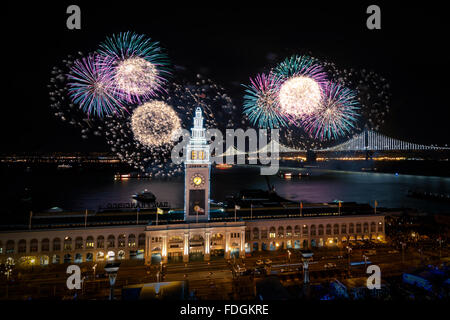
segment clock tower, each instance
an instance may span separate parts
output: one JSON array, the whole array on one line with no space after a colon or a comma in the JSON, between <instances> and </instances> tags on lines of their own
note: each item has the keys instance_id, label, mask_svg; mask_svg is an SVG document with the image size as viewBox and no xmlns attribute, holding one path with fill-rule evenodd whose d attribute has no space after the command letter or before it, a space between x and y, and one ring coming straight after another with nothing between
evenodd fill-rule
<instances>
[{"instance_id":1,"label":"clock tower","mask_svg":"<svg viewBox=\"0 0 450 320\"><path fill-rule=\"evenodd\" d=\"M185 171L185 193L184 218L186 222L195 221L209 221L210 171L209 145L206 139L206 130L203 126L202 108L197 107L195 112L194 125L191 131L191 137L189 143L186 148Z\"/></svg>"}]
</instances>

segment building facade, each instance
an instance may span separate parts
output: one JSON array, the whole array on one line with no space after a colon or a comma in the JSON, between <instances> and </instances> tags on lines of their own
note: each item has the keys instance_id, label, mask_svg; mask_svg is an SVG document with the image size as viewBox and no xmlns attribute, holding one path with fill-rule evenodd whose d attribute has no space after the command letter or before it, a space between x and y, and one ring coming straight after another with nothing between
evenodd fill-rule
<instances>
[{"instance_id":1,"label":"building facade","mask_svg":"<svg viewBox=\"0 0 450 320\"><path fill-rule=\"evenodd\" d=\"M145 225L113 226L97 228L91 227L75 229L50 229L22 231L9 231L0 233L0 262L4 263L9 259L15 263L24 264L44 265L62 263L100 262L109 260L134 259L143 259L148 263L200 260L209 260L215 258L244 257L253 252L295 249L318 248L328 246L343 246L350 242L368 240L384 240L384 215L362 215L360 216L341 216L271 219L260 219L232 222L199 222L143 226Z\"/></svg>"}]
</instances>

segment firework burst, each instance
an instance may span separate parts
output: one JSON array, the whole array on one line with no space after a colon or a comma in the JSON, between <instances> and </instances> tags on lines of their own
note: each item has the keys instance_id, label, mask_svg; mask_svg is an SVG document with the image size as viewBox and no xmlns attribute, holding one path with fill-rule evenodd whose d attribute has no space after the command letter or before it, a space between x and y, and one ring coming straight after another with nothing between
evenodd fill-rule
<instances>
[{"instance_id":1,"label":"firework burst","mask_svg":"<svg viewBox=\"0 0 450 320\"><path fill-rule=\"evenodd\" d=\"M158 101L154 100L146 103L136 108L133 113L131 119L131 126L135 139L147 147L160 147L173 142L173 138L177 131L181 129L181 120L171 106L162 101Z\"/></svg>"},{"instance_id":2,"label":"firework burst","mask_svg":"<svg viewBox=\"0 0 450 320\"><path fill-rule=\"evenodd\" d=\"M99 53L103 58L102 64L104 69L112 70L114 82L117 91L124 95L127 101L131 103L139 103L148 99L156 96L159 92L164 91L163 85L167 82L166 78L169 74L167 56L162 52L158 42L154 42L148 37L129 32L125 32L108 38L100 46Z\"/></svg>"},{"instance_id":3,"label":"firework burst","mask_svg":"<svg viewBox=\"0 0 450 320\"><path fill-rule=\"evenodd\" d=\"M334 62L324 61L323 65L330 77L330 81L337 82L346 87L354 89L357 94L357 98L360 107L359 112L360 116L356 125L355 129L359 131L366 129L373 130L379 130L384 123L387 115L389 113L391 101L390 85L388 81L382 76L373 71L369 71L365 69L359 70L352 68L347 69L338 67Z\"/></svg>"},{"instance_id":4,"label":"firework burst","mask_svg":"<svg viewBox=\"0 0 450 320\"><path fill-rule=\"evenodd\" d=\"M114 88L112 84L111 74L107 70L100 67L98 63L98 57L95 55L89 55L88 57L79 59L74 62L67 77L68 81L67 85L69 95L74 104L78 104L81 109L88 115L94 115L100 117L107 115L120 114L127 111L122 99L114 94Z\"/></svg>"},{"instance_id":5,"label":"firework burst","mask_svg":"<svg viewBox=\"0 0 450 320\"><path fill-rule=\"evenodd\" d=\"M315 112L320 105L323 88L327 80L326 74L317 59L307 56L301 56L295 55L286 59L274 68L272 73L280 77L281 81L278 97L280 106L283 112L291 117L300 118L307 116Z\"/></svg>"},{"instance_id":6,"label":"firework burst","mask_svg":"<svg viewBox=\"0 0 450 320\"><path fill-rule=\"evenodd\" d=\"M325 86L323 100L321 108L315 113L303 119L302 124L311 137L322 140L335 138L336 139L350 133L355 127L358 116L357 112L359 108L359 104L357 98L357 93L354 91L335 83L330 83Z\"/></svg>"},{"instance_id":7,"label":"firework burst","mask_svg":"<svg viewBox=\"0 0 450 320\"><path fill-rule=\"evenodd\" d=\"M133 116L125 116L121 117L105 117L105 132L104 134L111 149L123 162L138 170L144 171L151 176L160 178L176 176L183 173L183 164L176 164L171 161L171 153L174 142L169 140L169 134L163 140L168 143L156 143L155 140L161 141L162 137L156 137L157 131L153 123L149 123L150 131L146 125L142 126L143 138L137 138L137 131L132 122ZM243 120L236 111L237 107L232 104L231 98L224 92L224 88L218 85L211 80L200 75L195 75L195 81L184 82L186 78L192 78L192 73L184 74L181 69L177 74L182 78L168 85L168 94L159 101L171 107L179 119L181 128L187 129L191 128L196 106L202 106L206 128L234 128L236 123L233 117ZM160 123L164 132L175 131L171 129L179 126L177 124L168 128L166 123ZM146 142L148 137L150 139L149 143Z\"/></svg>"},{"instance_id":8,"label":"firework burst","mask_svg":"<svg viewBox=\"0 0 450 320\"><path fill-rule=\"evenodd\" d=\"M258 74L254 79L250 78L250 86L243 85L245 88L246 95L244 95L244 104L243 111L247 116L252 124L260 127L261 128L277 128L287 126L287 120L281 111L277 97L279 88L279 78L273 75Z\"/></svg>"},{"instance_id":9,"label":"firework burst","mask_svg":"<svg viewBox=\"0 0 450 320\"><path fill-rule=\"evenodd\" d=\"M50 103L50 108L55 116L61 121L69 124L81 130L81 137L86 140L90 135L99 136L102 134L103 127L102 118L87 115L80 107L71 100L68 90L68 75L74 65L75 61L80 60L84 57L83 53L79 52L74 55L68 55L62 60L60 64L54 66L51 71L51 75L49 83L47 85Z\"/></svg>"}]
</instances>

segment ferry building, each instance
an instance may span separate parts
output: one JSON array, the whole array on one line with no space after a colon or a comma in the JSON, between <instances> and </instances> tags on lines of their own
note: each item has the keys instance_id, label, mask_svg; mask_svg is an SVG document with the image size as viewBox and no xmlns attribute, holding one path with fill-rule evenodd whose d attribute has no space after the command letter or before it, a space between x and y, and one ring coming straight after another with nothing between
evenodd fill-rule
<instances>
[{"instance_id":1,"label":"ferry building","mask_svg":"<svg viewBox=\"0 0 450 320\"><path fill-rule=\"evenodd\" d=\"M210 210L210 193L211 171L209 146L207 142L201 109L197 107L190 141L186 148L184 207L183 213L166 213L157 217L154 212L141 212L137 218L136 212L126 212L110 215L97 213L61 214L36 215L28 228L6 229L0 232L0 263L11 262L21 265L45 265L59 263L101 262L110 260L141 259L148 263L187 261L201 259L205 260L235 257L244 258L254 252L311 248L329 246L344 246L355 241L372 240L384 240L384 215L373 213L368 205L345 204L341 207L336 204L307 204L303 206L289 202L283 203L277 207L249 207L244 205L226 210Z\"/></svg>"}]
</instances>

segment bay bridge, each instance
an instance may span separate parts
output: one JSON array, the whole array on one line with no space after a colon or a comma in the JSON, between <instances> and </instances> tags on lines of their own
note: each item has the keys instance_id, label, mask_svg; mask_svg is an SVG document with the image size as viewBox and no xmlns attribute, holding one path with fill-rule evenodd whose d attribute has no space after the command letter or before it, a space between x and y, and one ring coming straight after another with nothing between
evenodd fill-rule
<instances>
[{"instance_id":1,"label":"bay bridge","mask_svg":"<svg viewBox=\"0 0 450 320\"><path fill-rule=\"evenodd\" d=\"M330 147L319 149L311 149L311 150L292 148L284 145L272 139L266 146L261 148L255 152L249 152L238 150L235 146L231 146L223 153L219 156L245 156L252 157L262 153L277 152L282 155L291 154L304 154L311 153L315 154L344 153L364 153L368 159L375 153L405 153L433 153L433 151L450 151L450 147L446 146L423 145L392 138L378 132L370 130L365 130L346 141Z\"/></svg>"},{"instance_id":2,"label":"bay bridge","mask_svg":"<svg viewBox=\"0 0 450 320\"><path fill-rule=\"evenodd\" d=\"M389 137L375 131L367 130L354 136L350 140L332 147L316 150L314 151L367 151L365 150L374 151L404 151L427 150L450 150L450 147L441 147L429 145L425 145L417 144L396 139Z\"/></svg>"}]
</instances>

